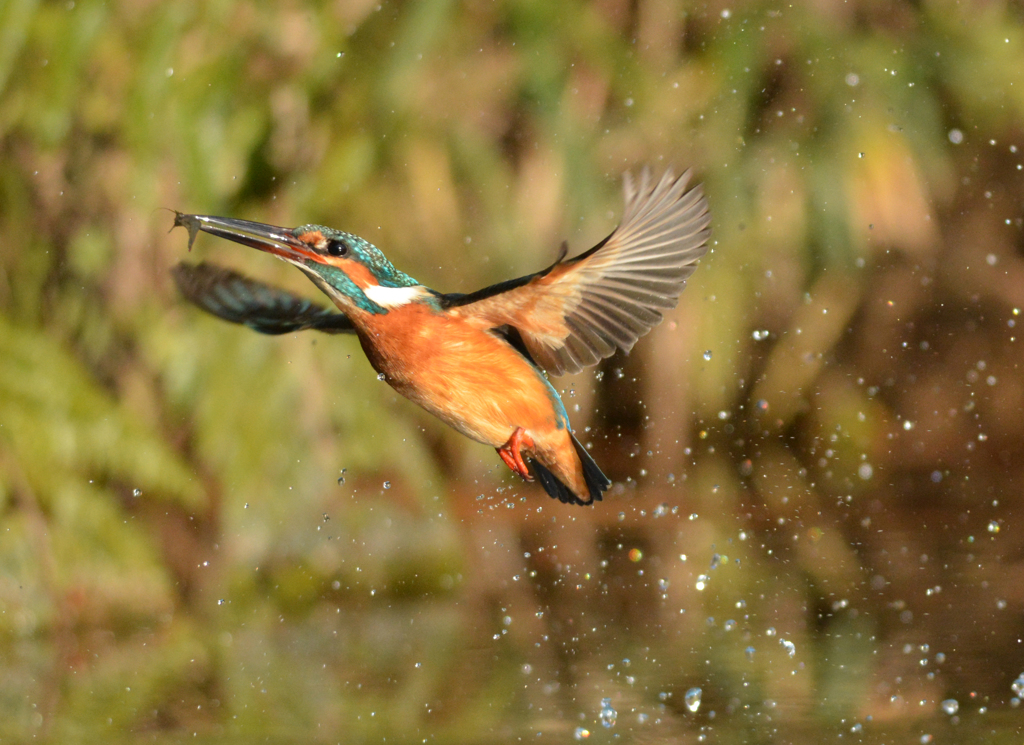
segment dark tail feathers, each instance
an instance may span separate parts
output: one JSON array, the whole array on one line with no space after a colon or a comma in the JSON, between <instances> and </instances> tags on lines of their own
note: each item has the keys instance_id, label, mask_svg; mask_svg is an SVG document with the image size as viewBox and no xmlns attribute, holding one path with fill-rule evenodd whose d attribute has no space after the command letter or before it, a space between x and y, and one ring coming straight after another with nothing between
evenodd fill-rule
<instances>
[{"instance_id":1,"label":"dark tail feathers","mask_svg":"<svg viewBox=\"0 0 1024 745\"><path fill-rule=\"evenodd\" d=\"M585 478L589 491L589 500L583 501L547 469L535 459L530 459L530 463L536 477L547 493L552 497L565 504L590 505L595 501L601 501L603 492L609 488L611 481L605 476L596 463L575 436L571 435L573 444L582 465Z\"/></svg>"}]
</instances>

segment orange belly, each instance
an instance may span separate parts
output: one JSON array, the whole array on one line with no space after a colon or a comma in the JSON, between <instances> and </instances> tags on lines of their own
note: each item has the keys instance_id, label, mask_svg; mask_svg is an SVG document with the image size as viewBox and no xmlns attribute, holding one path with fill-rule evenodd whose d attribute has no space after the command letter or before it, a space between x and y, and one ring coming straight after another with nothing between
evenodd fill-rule
<instances>
[{"instance_id":1,"label":"orange belly","mask_svg":"<svg viewBox=\"0 0 1024 745\"><path fill-rule=\"evenodd\" d=\"M417 303L393 309L385 315L352 314L363 349L372 365L396 391L470 438L496 448L503 446L519 426L533 439L533 447L523 447L523 454L535 458L584 499L588 492L581 464L574 450L564 406L541 372L503 339L474 327L459 318L448 316Z\"/></svg>"},{"instance_id":2,"label":"orange belly","mask_svg":"<svg viewBox=\"0 0 1024 745\"><path fill-rule=\"evenodd\" d=\"M372 365L394 389L470 438L495 447L503 446L517 426L542 436L552 430L565 430L567 424L540 372L507 343L491 334L472 327L458 319L452 319L417 304L393 310L386 315L367 318L360 334L362 345Z\"/></svg>"}]
</instances>

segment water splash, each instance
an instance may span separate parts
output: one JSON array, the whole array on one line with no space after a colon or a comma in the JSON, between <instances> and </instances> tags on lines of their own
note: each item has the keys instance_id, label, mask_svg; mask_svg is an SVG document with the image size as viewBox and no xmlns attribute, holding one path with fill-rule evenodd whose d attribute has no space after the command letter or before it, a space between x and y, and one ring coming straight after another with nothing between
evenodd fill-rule
<instances>
[{"instance_id":1,"label":"water splash","mask_svg":"<svg viewBox=\"0 0 1024 745\"><path fill-rule=\"evenodd\" d=\"M1017 697L1024 698L1024 673L1021 673L1015 681L1011 684L1011 688L1014 693Z\"/></svg>"},{"instance_id":2,"label":"water splash","mask_svg":"<svg viewBox=\"0 0 1024 745\"><path fill-rule=\"evenodd\" d=\"M612 707L610 698L603 698L601 701L601 707L599 715L599 719L602 725L606 728L610 728L615 725L617 717L617 713L613 707Z\"/></svg>"}]
</instances>

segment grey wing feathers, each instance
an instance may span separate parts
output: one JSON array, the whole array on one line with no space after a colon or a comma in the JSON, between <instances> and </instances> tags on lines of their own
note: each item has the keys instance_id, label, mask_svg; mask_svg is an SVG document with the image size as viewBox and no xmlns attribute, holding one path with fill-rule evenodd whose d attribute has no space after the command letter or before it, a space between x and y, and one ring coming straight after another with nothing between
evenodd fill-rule
<instances>
[{"instance_id":1,"label":"grey wing feathers","mask_svg":"<svg viewBox=\"0 0 1024 745\"><path fill-rule=\"evenodd\" d=\"M707 249L710 219L707 202L699 185L686 193L690 170L675 178L670 170L655 184L645 167L637 184L627 172L624 186L626 206L622 222L607 240L590 251L565 263L564 281L571 281L578 293L577 297L567 297L564 309L567 334L560 344L545 343L546 339L526 337L527 346L541 365L555 374L576 372L619 350L629 351L638 339L661 321L662 311L675 306L688 278Z\"/></svg>"}]
</instances>

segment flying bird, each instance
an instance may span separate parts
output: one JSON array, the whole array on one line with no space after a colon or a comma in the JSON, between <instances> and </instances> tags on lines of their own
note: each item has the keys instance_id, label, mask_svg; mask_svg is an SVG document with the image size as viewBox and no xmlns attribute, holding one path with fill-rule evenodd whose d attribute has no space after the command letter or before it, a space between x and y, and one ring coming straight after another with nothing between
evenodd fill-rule
<instances>
[{"instance_id":1,"label":"flying bird","mask_svg":"<svg viewBox=\"0 0 1024 745\"><path fill-rule=\"evenodd\" d=\"M494 447L507 466L528 481L538 480L548 494L566 504L591 505L612 484L572 432L563 402L545 374L575 373L621 350L628 352L638 339L662 320L662 312L675 306L688 278L708 248L710 213L700 185L687 190L690 170L676 178L670 170L657 182L645 167L637 181L628 172L624 178L625 208L621 223L608 237L581 255L566 260L566 243L555 263L541 271L466 294L436 292L394 267L377 247L355 235L312 223L292 229L232 218L176 213L175 224L189 230L189 249L200 231L267 252L298 267L334 303L334 310L212 264L178 264L172 272L184 297L213 315L267 334L283 334L310 328L332 334L355 334L377 375L403 395L471 439Z\"/></svg>"}]
</instances>

